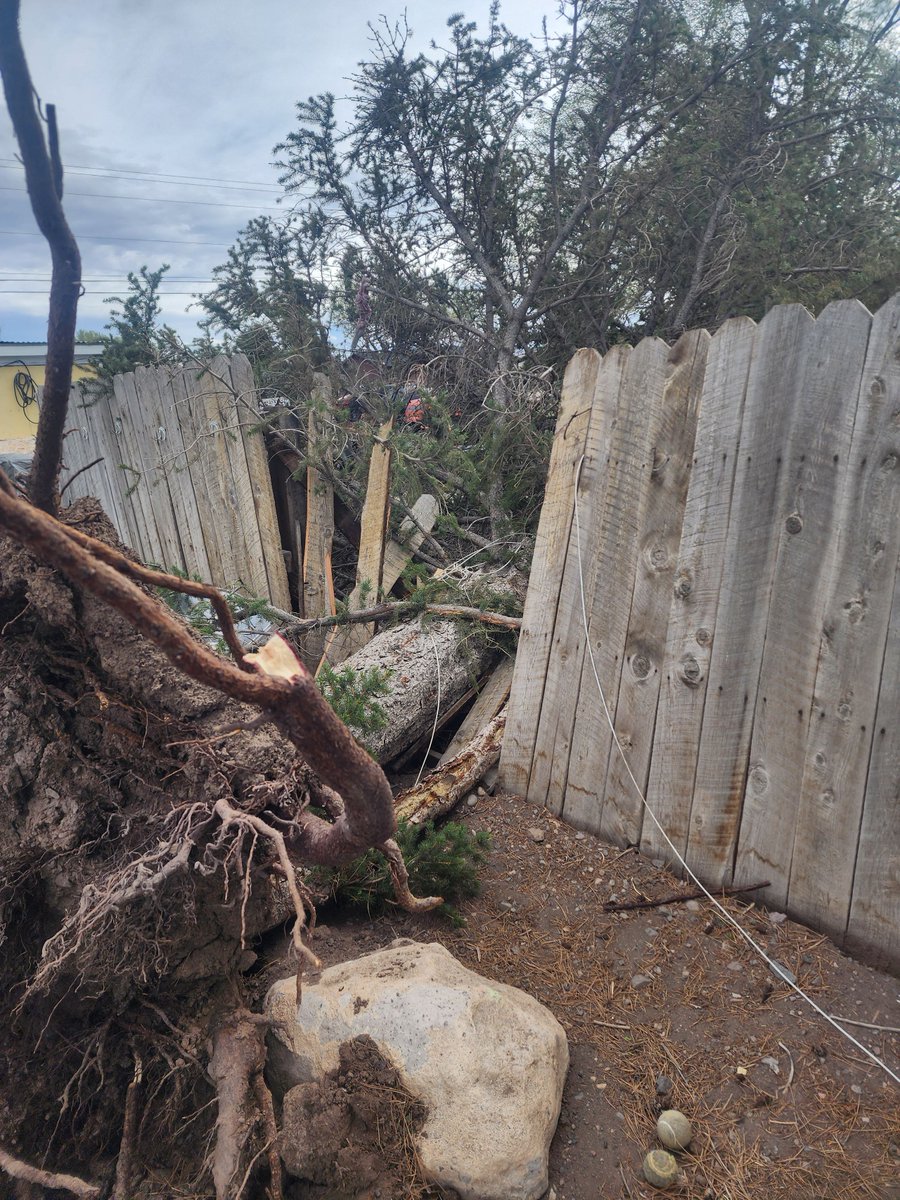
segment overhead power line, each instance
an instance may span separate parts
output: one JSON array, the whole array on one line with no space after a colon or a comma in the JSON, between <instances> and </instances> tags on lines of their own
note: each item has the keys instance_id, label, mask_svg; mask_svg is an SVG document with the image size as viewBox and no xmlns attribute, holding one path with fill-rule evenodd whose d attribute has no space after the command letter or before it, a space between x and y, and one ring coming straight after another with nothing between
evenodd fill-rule
<instances>
[{"instance_id":1,"label":"overhead power line","mask_svg":"<svg viewBox=\"0 0 900 1200\"><path fill-rule=\"evenodd\" d=\"M148 243L172 245L197 245L226 248L232 243L217 243L209 241L131 237L127 237L115 235L90 235L78 233L75 240L97 240L103 242L111 241ZM0 230L0 236L25 236L43 238L43 234L37 231L16 231Z\"/></svg>"},{"instance_id":2,"label":"overhead power line","mask_svg":"<svg viewBox=\"0 0 900 1200\"><path fill-rule=\"evenodd\" d=\"M281 187L276 184L266 184L261 180L231 179L217 179L215 175L175 175L149 170L128 170L124 167L91 167L79 166L75 163L65 163L65 173L94 174L108 179L129 178L157 181L179 182L191 187L233 186L236 191L256 190L260 191L281 192ZM24 169L17 158L0 158L0 167Z\"/></svg>"},{"instance_id":3,"label":"overhead power line","mask_svg":"<svg viewBox=\"0 0 900 1200\"><path fill-rule=\"evenodd\" d=\"M272 211L285 212L286 210L278 206L262 206L254 204L243 204L213 201L191 200L183 200L172 198L120 195L109 193L83 193L76 191L66 190L66 196L75 196L87 198L123 201L123 200L195 206L218 207L258 211ZM27 195L26 189L0 185L0 191L14 192Z\"/></svg>"}]
</instances>

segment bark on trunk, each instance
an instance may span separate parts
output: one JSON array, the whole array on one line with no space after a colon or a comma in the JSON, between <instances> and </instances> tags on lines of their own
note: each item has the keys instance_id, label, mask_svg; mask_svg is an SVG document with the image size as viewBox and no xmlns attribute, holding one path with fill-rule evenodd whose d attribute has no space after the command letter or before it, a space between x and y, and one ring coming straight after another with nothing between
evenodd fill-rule
<instances>
[{"instance_id":1,"label":"bark on trunk","mask_svg":"<svg viewBox=\"0 0 900 1200\"><path fill-rule=\"evenodd\" d=\"M451 621L420 621L401 624L379 634L366 646L342 664L359 672L376 667L390 672L390 694L378 700L388 721L383 730L360 736L378 763L389 762L433 728L436 714L445 714L471 687L497 654L485 636Z\"/></svg>"},{"instance_id":2,"label":"bark on trunk","mask_svg":"<svg viewBox=\"0 0 900 1200\"><path fill-rule=\"evenodd\" d=\"M395 800L395 813L398 820L407 820L414 825L433 820L450 812L465 794L481 780L485 774L499 759L506 719L505 707L472 741L456 755L435 769L418 784L401 792Z\"/></svg>"}]
</instances>

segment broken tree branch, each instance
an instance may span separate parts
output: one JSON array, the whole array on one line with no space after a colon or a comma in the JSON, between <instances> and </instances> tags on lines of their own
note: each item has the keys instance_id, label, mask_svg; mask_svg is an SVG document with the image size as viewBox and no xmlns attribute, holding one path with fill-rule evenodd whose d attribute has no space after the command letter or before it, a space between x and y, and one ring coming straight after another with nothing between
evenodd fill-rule
<instances>
[{"instance_id":1,"label":"broken tree branch","mask_svg":"<svg viewBox=\"0 0 900 1200\"><path fill-rule=\"evenodd\" d=\"M604 912L612 913L650 908L697 899L706 898L706 893L698 888L682 893L673 893L657 899L622 903L608 902L604 904ZM770 886L770 881L765 881L758 884L723 888L717 894L722 897L742 894L763 889Z\"/></svg>"},{"instance_id":2,"label":"broken tree branch","mask_svg":"<svg viewBox=\"0 0 900 1200\"><path fill-rule=\"evenodd\" d=\"M401 792L395 800L395 810L398 820L405 819L416 825L434 819L451 811L459 801L499 759L506 719L506 708L492 719L470 743L455 756L428 774L420 783Z\"/></svg>"},{"instance_id":3,"label":"broken tree branch","mask_svg":"<svg viewBox=\"0 0 900 1200\"><path fill-rule=\"evenodd\" d=\"M285 622L292 634L331 626L381 620L393 616L406 616L418 612L423 612L440 617L469 619L517 631L521 629L522 618L467 606L448 604L421 604L416 599L392 602L384 602L363 609L315 618L300 618L268 606L268 610Z\"/></svg>"},{"instance_id":4,"label":"broken tree branch","mask_svg":"<svg viewBox=\"0 0 900 1200\"><path fill-rule=\"evenodd\" d=\"M24 165L27 189L36 221L51 250L52 270L49 304L46 370L29 490L33 503L49 514L57 511L56 485L61 463L63 436L71 382L78 301L81 289L81 262L77 244L66 220L61 203L62 177L54 119L50 127L52 153L47 148L36 103L37 94L30 76L19 32L19 0L0 0L0 65L6 101Z\"/></svg>"}]
</instances>

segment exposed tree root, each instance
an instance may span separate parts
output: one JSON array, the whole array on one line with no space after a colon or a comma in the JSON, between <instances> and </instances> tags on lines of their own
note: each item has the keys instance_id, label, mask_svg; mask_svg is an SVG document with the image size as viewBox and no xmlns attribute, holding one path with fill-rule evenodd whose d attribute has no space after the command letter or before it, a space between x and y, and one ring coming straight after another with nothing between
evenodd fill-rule
<instances>
[{"instance_id":1,"label":"exposed tree root","mask_svg":"<svg viewBox=\"0 0 900 1200\"><path fill-rule=\"evenodd\" d=\"M274 1200L282 1200L280 1161L277 1154L275 1122L271 1096L263 1078L266 1057L265 1040L266 1020L239 1007L224 1020L214 1034L210 1071L216 1087L219 1109L216 1127L216 1139L212 1162L212 1171L217 1200L241 1200L255 1163L262 1153L267 1153L270 1173L270 1189ZM252 1149L252 1137L257 1126L263 1140L262 1148Z\"/></svg>"},{"instance_id":2,"label":"exposed tree root","mask_svg":"<svg viewBox=\"0 0 900 1200\"><path fill-rule=\"evenodd\" d=\"M0 1168L13 1178L47 1189L55 1189L67 1191L79 1197L91 1198L100 1196L101 1188L70 1174L49 1172L35 1167L14 1157L0 1146Z\"/></svg>"}]
</instances>

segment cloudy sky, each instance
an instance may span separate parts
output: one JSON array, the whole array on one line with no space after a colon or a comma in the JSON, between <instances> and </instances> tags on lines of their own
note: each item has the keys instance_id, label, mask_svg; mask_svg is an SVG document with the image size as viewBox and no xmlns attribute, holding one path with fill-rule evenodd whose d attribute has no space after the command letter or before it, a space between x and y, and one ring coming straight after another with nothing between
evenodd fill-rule
<instances>
[{"instance_id":1,"label":"cloudy sky","mask_svg":"<svg viewBox=\"0 0 900 1200\"><path fill-rule=\"evenodd\" d=\"M406 14L416 48L443 41L447 17L458 10L485 27L490 0L333 0L328 4L297 0L85 0L22 0L22 34L34 84L44 102L56 103L65 168L65 209L81 247L85 293L79 307L79 327L101 329L109 314L103 298L125 291L127 271L169 263L163 319L188 337L196 330L190 295L204 289L213 267L223 261L238 229L257 212L276 211L279 194L271 150L293 126L296 101L327 90L339 96L349 94L348 77L367 52L369 21ZM50 258L31 216L8 114L0 109L0 340L45 340ZM543 15L555 14L557 0L504 0L502 17L517 33L538 35Z\"/></svg>"}]
</instances>

